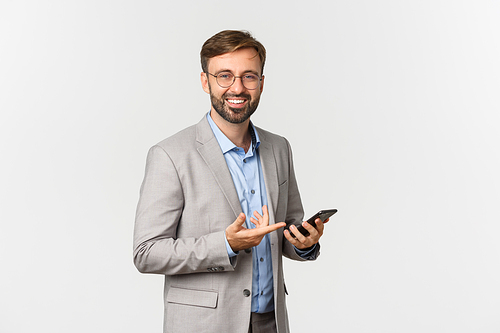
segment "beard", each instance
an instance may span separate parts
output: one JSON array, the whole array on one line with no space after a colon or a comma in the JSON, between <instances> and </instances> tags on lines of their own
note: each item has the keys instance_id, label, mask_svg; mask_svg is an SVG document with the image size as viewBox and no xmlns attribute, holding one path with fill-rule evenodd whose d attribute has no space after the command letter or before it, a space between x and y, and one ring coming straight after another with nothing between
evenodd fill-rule
<instances>
[{"instance_id":1,"label":"beard","mask_svg":"<svg viewBox=\"0 0 500 333\"><path fill-rule=\"evenodd\" d=\"M238 95L234 95L227 93L224 94L219 98L213 94L213 93L209 84L210 93L210 97L212 106L221 117L225 120L230 123L237 124L245 122L255 111L257 109L260 99L260 95L254 100L252 100L251 95L243 93ZM246 105L242 108L233 108L224 103L226 99L231 99L233 98L235 99L239 98L243 98L247 100Z\"/></svg>"}]
</instances>

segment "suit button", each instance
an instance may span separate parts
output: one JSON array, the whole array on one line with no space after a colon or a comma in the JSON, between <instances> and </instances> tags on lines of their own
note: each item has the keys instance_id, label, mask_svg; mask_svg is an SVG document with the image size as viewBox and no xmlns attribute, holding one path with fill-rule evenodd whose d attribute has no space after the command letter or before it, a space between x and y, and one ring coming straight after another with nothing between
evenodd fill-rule
<instances>
[{"instance_id":1,"label":"suit button","mask_svg":"<svg viewBox=\"0 0 500 333\"><path fill-rule=\"evenodd\" d=\"M251 249L249 248L244 250L246 254L247 253L251 253Z\"/></svg>"},{"instance_id":2,"label":"suit button","mask_svg":"<svg viewBox=\"0 0 500 333\"><path fill-rule=\"evenodd\" d=\"M248 289L244 289L243 291L243 295L246 297L249 297L251 293L250 292Z\"/></svg>"}]
</instances>

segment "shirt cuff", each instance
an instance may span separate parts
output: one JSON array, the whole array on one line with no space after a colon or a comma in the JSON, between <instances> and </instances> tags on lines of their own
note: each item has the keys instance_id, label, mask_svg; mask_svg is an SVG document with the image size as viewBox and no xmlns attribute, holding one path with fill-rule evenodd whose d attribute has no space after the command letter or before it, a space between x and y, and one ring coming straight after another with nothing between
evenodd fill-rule
<instances>
[{"instance_id":1,"label":"shirt cuff","mask_svg":"<svg viewBox=\"0 0 500 333\"><path fill-rule=\"evenodd\" d=\"M230 258L234 257L238 255L239 251L235 252L234 253L228 242L226 237L226 233L224 231L224 237L227 251L229 258Z\"/></svg>"},{"instance_id":2,"label":"shirt cuff","mask_svg":"<svg viewBox=\"0 0 500 333\"><path fill-rule=\"evenodd\" d=\"M304 251L305 250L298 249L298 248L294 246L294 248L296 252L301 258L308 259L312 257L315 251L317 244L314 244L311 248Z\"/></svg>"}]
</instances>

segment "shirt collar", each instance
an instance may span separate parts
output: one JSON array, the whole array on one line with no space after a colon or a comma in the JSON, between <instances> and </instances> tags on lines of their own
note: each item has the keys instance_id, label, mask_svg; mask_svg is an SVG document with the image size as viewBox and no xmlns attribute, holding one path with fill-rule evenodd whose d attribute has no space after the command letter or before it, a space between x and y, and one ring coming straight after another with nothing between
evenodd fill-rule
<instances>
[{"instance_id":1,"label":"shirt collar","mask_svg":"<svg viewBox=\"0 0 500 333\"><path fill-rule=\"evenodd\" d=\"M207 114L207 119L212 130L216 138L223 153L224 154L229 151L237 147L234 143L229 140L225 135L218 127L210 116L210 111ZM252 152L260 146L260 139L256 130L252 122L250 120L250 127L249 127L252 143Z\"/></svg>"}]
</instances>

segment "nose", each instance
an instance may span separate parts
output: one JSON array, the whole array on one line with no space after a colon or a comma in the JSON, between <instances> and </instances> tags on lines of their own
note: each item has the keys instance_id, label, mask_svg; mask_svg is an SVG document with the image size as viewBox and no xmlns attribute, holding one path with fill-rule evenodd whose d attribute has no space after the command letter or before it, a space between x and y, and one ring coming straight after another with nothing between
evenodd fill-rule
<instances>
[{"instance_id":1,"label":"nose","mask_svg":"<svg viewBox=\"0 0 500 333\"><path fill-rule=\"evenodd\" d=\"M243 84L242 79L241 77L235 77L235 79L231 87L230 88L231 91L237 94L240 93L246 89Z\"/></svg>"}]
</instances>

